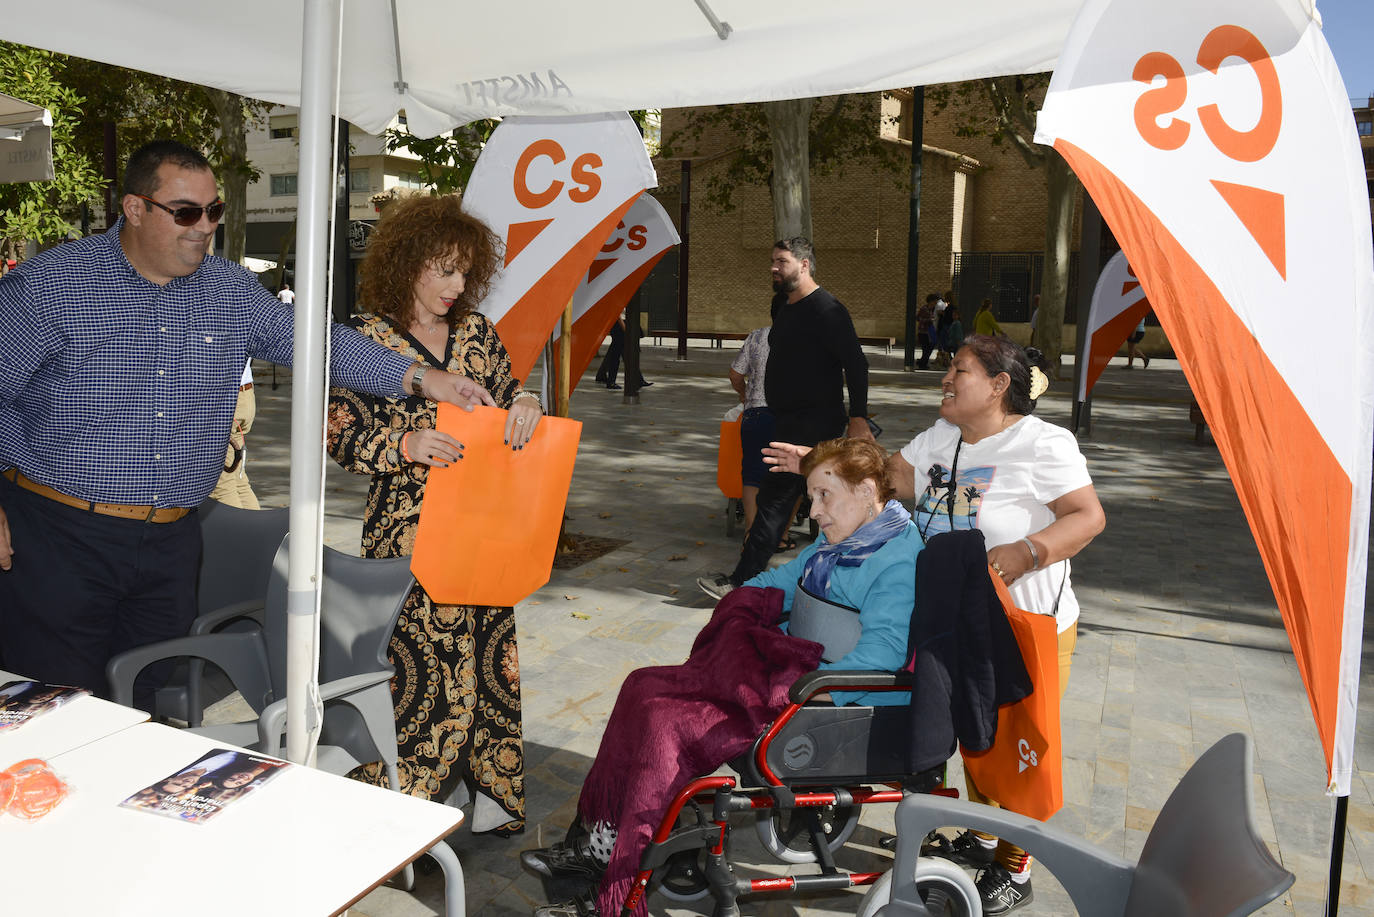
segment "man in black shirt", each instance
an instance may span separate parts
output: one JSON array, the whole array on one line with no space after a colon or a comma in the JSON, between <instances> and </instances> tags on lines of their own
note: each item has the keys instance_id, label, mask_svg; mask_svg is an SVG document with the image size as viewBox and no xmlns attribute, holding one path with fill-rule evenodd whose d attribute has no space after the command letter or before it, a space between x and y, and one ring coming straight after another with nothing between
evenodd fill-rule
<instances>
[{"instance_id":1,"label":"man in black shirt","mask_svg":"<svg viewBox=\"0 0 1374 917\"><path fill-rule=\"evenodd\" d=\"M847 309L813 279L815 257L810 241L799 236L777 242L772 252L774 322L769 337L769 356L765 377L765 398L775 417L775 440L802 445L814 445L823 440L844 436L873 439L867 420L868 367ZM755 520L748 533L738 566L730 575L716 574L698 579L699 587L717 599L765 569L786 529L796 501L805 489L805 478L796 474L776 472L767 475L759 490ZM845 410L844 389L848 385L849 409Z\"/></svg>"}]
</instances>

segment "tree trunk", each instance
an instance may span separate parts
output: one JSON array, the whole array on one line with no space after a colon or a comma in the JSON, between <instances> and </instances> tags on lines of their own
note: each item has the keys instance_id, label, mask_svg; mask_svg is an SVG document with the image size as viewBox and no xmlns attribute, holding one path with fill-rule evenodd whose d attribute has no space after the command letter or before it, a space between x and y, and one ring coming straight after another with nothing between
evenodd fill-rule
<instances>
[{"instance_id":1,"label":"tree trunk","mask_svg":"<svg viewBox=\"0 0 1374 917\"><path fill-rule=\"evenodd\" d=\"M224 256L229 260L242 263L246 249L246 195L250 170L246 150L246 128L244 112L244 100L238 95L221 90L206 87L205 91L219 119L219 130L224 142L225 156L217 165L223 186L226 208L223 220L225 245Z\"/></svg>"},{"instance_id":2,"label":"tree trunk","mask_svg":"<svg viewBox=\"0 0 1374 917\"><path fill-rule=\"evenodd\" d=\"M773 145L773 167L771 184L775 239L803 236L813 240L809 178L809 135L811 114L815 100L808 98L763 103Z\"/></svg>"},{"instance_id":3,"label":"tree trunk","mask_svg":"<svg viewBox=\"0 0 1374 917\"><path fill-rule=\"evenodd\" d=\"M1046 240L1040 306L1036 332L1037 345L1048 361L1056 379L1061 378L1062 334L1067 294L1070 240L1076 180L1067 163L1057 152L1050 150L1045 159L1047 202Z\"/></svg>"}]
</instances>

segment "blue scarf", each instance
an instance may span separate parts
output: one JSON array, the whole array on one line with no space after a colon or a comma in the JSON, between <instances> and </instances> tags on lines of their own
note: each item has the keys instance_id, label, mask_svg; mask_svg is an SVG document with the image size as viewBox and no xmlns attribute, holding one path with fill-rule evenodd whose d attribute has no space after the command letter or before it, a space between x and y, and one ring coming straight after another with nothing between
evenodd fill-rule
<instances>
[{"instance_id":1,"label":"blue scarf","mask_svg":"<svg viewBox=\"0 0 1374 917\"><path fill-rule=\"evenodd\" d=\"M824 598L828 597L831 575L836 565L845 566L858 566L890 540L901 533L910 522L911 516L899 500L890 500L878 516L861 526L850 536L835 544L823 543L806 562L802 578L802 586L814 595Z\"/></svg>"}]
</instances>

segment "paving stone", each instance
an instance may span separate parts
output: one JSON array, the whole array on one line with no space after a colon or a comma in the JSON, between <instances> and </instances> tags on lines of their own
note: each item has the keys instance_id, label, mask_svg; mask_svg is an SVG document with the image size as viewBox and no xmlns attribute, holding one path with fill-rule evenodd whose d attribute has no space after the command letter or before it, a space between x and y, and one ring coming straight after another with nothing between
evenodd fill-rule
<instances>
[{"instance_id":1,"label":"paving stone","mask_svg":"<svg viewBox=\"0 0 1374 917\"><path fill-rule=\"evenodd\" d=\"M1333 808L1310 706L1256 548L1215 446L1196 447L1187 417L1188 388L1175 362L1156 360L1146 372L1109 365L1095 391L1092 430L1080 439L1108 518L1107 530L1074 561L1074 583L1082 608L1079 639L1065 702L1066 806L1052 821L1134 862L1162 801L1198 754L1227 731L1247 732L1255 742L1255 818L1261 836L1299 880L1291 892L1259 912L1270 917L1323 914ZM545 890L517 867L516 851L558 840L573 816L578 792L620 682L633 666L681 661L713 604L695 587L695 577L734 566L740 538L725 536L724 499L714 485L719 416L736 401L725 376L734 351L692 347L685 363L665 347L644 349L644 371L656 384L630 406L617 394L584 384L573 396L572 413L585 424L569 502L569 531L626 540L625 546L574 569L554 571L549 583L517 608L527 744L527 833L514 841L475 837L462 828L450 838L467 872L469 914L529 914ZM1362 684L1341 904L1341 914L1374 917L1374 806L1371 802L1374 720L1370 689ZM936 417L938 373L901 373L899 356L870 351L872 410L883 419L885 448L897 449ZM265 506L287 501L290 371L277 372L284 386L273 391L262 367L258 419L249 439L249 476ZM356 551L367 479L330 466L326 474L326 540L342 550ZM420 875L415 896L383 888L352 911L372 917L418 917L436 912L443 887L438 875ZM797 917L855 913L862 893L858 890L801 899L744 899L743 914ZM876 839L891 828L891 807L869 806L842 862L884 865ZM1055 878L1037 866L1034 901L1026 917L1075 913ZM741 875L780 875L746 824L733 834ZM1043 398L1039 414L1067 426L1071 405L1062 382ZM675 905L655 894L648 902L653 917L708 913L710 905ZM951 785L964 786L958 761L949 767Z\"/></svg>"}]
</instances>

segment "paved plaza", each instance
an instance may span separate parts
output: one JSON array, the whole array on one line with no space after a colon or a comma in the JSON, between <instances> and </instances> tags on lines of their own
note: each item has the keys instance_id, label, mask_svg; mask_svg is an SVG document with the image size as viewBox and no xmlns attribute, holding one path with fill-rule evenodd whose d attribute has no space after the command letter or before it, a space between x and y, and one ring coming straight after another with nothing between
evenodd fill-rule
<instances>
[{"instance_id":1,"label":"paved plaza","mask_svg":"<svg viewBox=\"0 0 1374 917\"><path fill-rule=\"evenodd\" d=\"M1222 735L1241 730L1255 740L1254 795L1259 833L1297 880L1291 891L1260 914L1322 915L1334 804L1324 793L1325 769L1311 711L1259 557L1216 447L1195 444L1186 382L1176 363L1160 359L1129 372L1118 358L1098 386L1091 433L1081 443L1108 519L1107 530L1074 561L1074 581L1082 607L1077 650L1064 704L1065 804L1053 823L1134 861L1165 798L1194 759ZM715 485L718 421L735 400L725 375L733 349L692 348L684 362L665 346L644 348L644 374L654 383L634 406L585 377L572 399L572 414L585 425L567 511L569 532L624 540L624 546L572 569L560 570L518 609L526 756L527 834L515 840L475 838L463 828L449 839L465 866L469 915L527 914L543 900L540 883L520 870L517 852L561 837L622 679L637 666L681 662L712 606L695 585L696 576L733 567L739 542L726 534L724 500ZM1366 651L1340 913L1374 917L1374 810L1366 764L1374 762L1370 653ZM871 350L871 412L884 429L883 446L896 450L937 416L938 372L902 373L900 354ZM258 421L249 439L249 475L265 506L287 503L290 373L257 364ZM327 542L342 550L357 551L366 480L330 466L327 485ZM416 896L381 888L350 912L375 917L434 914L440 907L441 877L421 875ZM745 915L854 915L861 889L796 900L760 897L741 903ZM891 807L869 807L840 865L884 869L878 841L891 827ZM1039 866L1027 915L1073 915L1067 896ZM735 848L742 875L777 873L744 825ZM1042 417L1068 426L1071 386L1063 381L1041 400ZM709 913L706 901L698 910L650 896L653 915ZM963 783L957 761L950 766L954 784Z\"/></svg>"}]
</instances>

